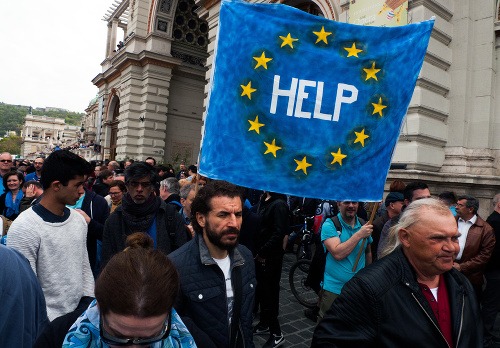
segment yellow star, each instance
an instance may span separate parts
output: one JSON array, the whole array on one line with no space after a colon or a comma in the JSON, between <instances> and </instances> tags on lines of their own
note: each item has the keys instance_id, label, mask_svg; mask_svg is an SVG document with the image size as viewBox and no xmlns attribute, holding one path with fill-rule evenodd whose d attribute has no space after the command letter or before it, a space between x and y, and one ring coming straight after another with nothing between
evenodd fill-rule
<instances>
[{"instance_id":1,"label":"yellow star","mask_svg":"<svg viewBox=\"0 0 500 348\"><path fill-rule=\"evenodd\" d=\"M378 81L376 74L382 69L376 69L375 66L375 62L373 62L372 65L372 67L368 69L366 68L362 69L367 73L365 81L371 78L372 78Z\"/></svg>"},{"instance_id":2,"label":"yellow star","mask_svg":"<svg viewBox=\"0 0 500 348\"><path fill-rule=\"evenodd\" d=\"M358 57L358 53L362 52L364 50L358 49L357 50L356 45L354 42L351 47L344 47L344 48L348 53L347 57L352 57L350 56Z\"/></svg>"},{"instance_id":3,"label":"yellow star","mask_svg":"<svg viewBox=\"0 0 500 348\"><path fill-rule=\"evenodd\" d=\"M266 152L264 154L272 153L276 159L276 152L282 148L278 146L276 146L275 141L275 139L274 138L271 144L264 142L267 148Z\"/></svg>"},{"instance_id":4,"label":"yellow star","mask_svg":"<svg viewBox=\"0 0 500 348\"><path fill-rule=\"evenodd\" d=\"M343 154L342 155L340 147L336 153L335 152L331 152L332 156L333 156L333 160L330 164L339 163L341 167L342 165L342 160L348 156Z\"/></svg>"},{"instance_id":5,"label":"yellow star","mask_svg":"<svg viewBox=\"0 0 500 348\"><path fill-rule=\"evenodd\" d=\"M267 71L267 62L271 61L272 59L273 58L268 58L265 56L265 52L262 52L262 55L259 57L253 57L253 59L257 61L257 65L253 68L256 69L260 66L264 67Z\"/></svg>"},{"instance_id":6,"label":"yellow star","mask_svg":"<svg viewBox=\"0 0 500 348\"><path fill-rule=\"evenodd\" d=\"M260 134L260 128L266 124L259 123L258 115L257 115L254 121L250 120L247 121L251 124L251 126L248 130L248 131L252 131L253 130L258 134Z\"/></svg>"},{"instance_id":7,"label":"yellow star","mask_svg":"<svg viewBox=\"0 0 500 348\"><path fill-rule=\"evenodd\" d=\"M369 136L364 133L365 131L365 129L364 129L360 132L355 132L356 136L356 141L355 139L354 143L358 143L359 141L364 148L364 143L365 139L369 138Z\"/></svg>"},{"instance_id":8,"label":"yellow star","mask_svg":"<svg viewBox=\"0 0 500 348\"><path fill-rule=\"evenodd\" d=\"M317 32L313 31L313 32L317 37L317 39L315 43L316 44L321 41L322 41L326 44L328 44L327 37L333 33L331 32L326 32L324 29L324 25L321 29L321 31Z\"/></svg>"},{"instance_id":9,"label":"yellow star","mask_svg":"<svg viewBox=\"0 0 500 348\"><path fill-rule=\"evenodd\" d=\"M379 104L373 103L372 104L374 108L372 115L377 113L381 116L379 117L383 117L383 115L382 110L386 108L387 106L382 104L382 100L380 97L378 103Z\"/></svg>"},{"instance_id":10,"label":"yellow star","mask_svg":"<svg viewBox=\"0 0 500 348\"><path fill-rule=\"evenodd\" d=\"M307 176L307 167L309 167L313 165L309 163L307 163L306 157L305 155L301 161L300 161L296 159L293 160L297 163L297 169L296 167L295 171L302 170Z\"/></svg>"},{"instance_id":11,"label":"yellow star","mask_svg":"<svg viewBox=\"0 0 500 348\"><path fill-rule=\"evenodd\" d=\"M283 40L282 45L281 43L281 48L287 45L289 45L293 50L293 42L298 41L298 39L292 38L290 34L289 32L288 35L286 37L280 36L278 37Z\"/></svg>"},{"instance_id":12,"label":"yellow star","mask_svg":"<svg viewBox=\"0 0 500 348\"><path fill-rule=\"evenodd\" d=\"M241 96L245 96L246 95L251 101L251 93L255 92L257 90L251 87L251 80L246 86L244 85L240 85L240 86L243 90Z\"/></svg>"}]
</instances>

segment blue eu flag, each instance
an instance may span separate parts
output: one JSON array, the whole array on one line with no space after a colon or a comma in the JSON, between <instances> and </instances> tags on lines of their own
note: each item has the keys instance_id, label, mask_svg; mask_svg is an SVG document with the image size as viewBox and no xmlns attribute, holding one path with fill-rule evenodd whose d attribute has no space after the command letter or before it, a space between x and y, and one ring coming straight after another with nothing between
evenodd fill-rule
<instances>
[{"instance_id":1,"label":"blue eu flag","mask_svg":"<svg viewBox=\"0 0 500 348\"><path fill-rule=\"evenodd\" d=\"M200 173L211 178L225 180L247 187L306 197L340 200L369 201L381 200L390 162L424 57L434 22L430 21L398 27L368 27L341 23L308 14L294 8L278 4L250 4L234 0L222 1L213 74L200 159Z\"/></svg>"}]
</instances>

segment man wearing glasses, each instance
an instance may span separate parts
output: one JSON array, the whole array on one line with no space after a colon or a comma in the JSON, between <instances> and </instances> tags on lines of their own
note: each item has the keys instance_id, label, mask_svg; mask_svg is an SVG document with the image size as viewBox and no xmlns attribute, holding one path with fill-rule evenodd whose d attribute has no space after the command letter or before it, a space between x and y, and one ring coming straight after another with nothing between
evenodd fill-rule
<instances>
[{"instance_id":1,"label":"man wearing glasses","mask_svg":"<svg viewBox=\"0 0 500 348\"><path fill-rule=\"evenodd\" d=\"M123 195L122 203L107 220L104 227L102 253L102 267L115 254L125 248L126 236L136 232L142 232L147 234L154 240L154 248L167 254L176 249L187 242L187 232L181 216L172 205L165 203L160 197L155 195L155 186L157 182L157 176L153 167L144 162L135 162L125 169L125 184L127 188L127 193Z\"/></svg>"},{"instance_id":2,"label":"man wearing glasses","mask_svg":"<svg viewBox=\"0 0 500 348\"><path fill-rule=\"evenodd\" d=\"M12 166L12 157L10 153L6 152L0 154L0 174L2 178L6 173L10 171ZM0 180L0 195L4 193L5 189L3 184L3 180Z\"/></svg>"},{"instance_id":3,"label":"man wearing glasses","mask_svg":"<svg viewBox=\"0 0 500 348\"><path fill-rule=\"evenodd\" d=\"M36 181L40 181L41 177L41 173L44 161L44 158L42 157L37 157L34 162L35 171L31 173L26 175L25 180L25 182L33 180Z\"/></svg>"}]
</instances>

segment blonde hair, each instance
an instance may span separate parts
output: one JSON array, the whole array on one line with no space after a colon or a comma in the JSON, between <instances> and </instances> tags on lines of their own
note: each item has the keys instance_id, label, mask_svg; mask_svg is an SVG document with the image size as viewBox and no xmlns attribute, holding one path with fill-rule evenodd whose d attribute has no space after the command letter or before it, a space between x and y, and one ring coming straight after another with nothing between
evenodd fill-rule
<instances>
[{"instance_id":1,"label":"blonde hair","mask_svg":"<svg viewBox=\"0 0 500 348\"><path fill-rule=\"evenodd\" d=\"M451 215L450 209L440 200L433 198L427 198L414 201L406 207L400 218L398 223L389 230L387 243L380 253L380 258L384 257L391 253L401 244L399 238L399 231L402 229L406 229L419 222L423 215L430 211L436 212L441 215Z\"/></svg>"}]
</instances>

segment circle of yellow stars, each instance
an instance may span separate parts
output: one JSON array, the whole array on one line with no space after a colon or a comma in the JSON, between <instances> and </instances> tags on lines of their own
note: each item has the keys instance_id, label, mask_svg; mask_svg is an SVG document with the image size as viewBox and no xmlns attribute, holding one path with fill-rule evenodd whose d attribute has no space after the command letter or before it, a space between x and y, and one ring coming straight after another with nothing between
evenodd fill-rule
<instances>
[{"instance_id":1,"label":"circle of yellow stars","mask_svg":"<svg viewBox=\"0 0 500 348\"><path fill-rule=\"evenodd\" d=\"M329 45L329 39L333 38L333 33L326 31L323 25L320 30L311 32L316 36L315 45L320 44ZM273 58L267 55L264 50L259 56L253 56L255 63L254 70L259 68L267 70L268 64L272 64ZM382 69L377 67L376 62L372 61L370 66L363 68L365 81L372 79L378 82L378 74ZM284 48L295 49L294 44L299 43L299 38L293 37L291 33L287 33L285 36L279 35L281 42L280 48ZM274 137L271 142L263 142L266 148L264 155L270 154L276 159L278 152L284 148L276 144L276 140ZM364 51L356 45L356 42L352 42L351 46L343 47L346 52L346 58L358 58ZM377 101L371 103L373 110L372 115L378 114L379 118L384 116L384 110L389 106L384 104L381 96ZM297 166L294 172L301 171L307 176L307 169L313 165L307 161L307 156L303 156L302 159L294 159ZM252 87L252 81L249 81L245 84L241 84L241 97L247 97L250 101L253 93L257 92L257 89ZM348 157L343 153L339 146L336 152L331 152L332 160L331 165L337 164L342 167L342 161ZM247 131L254 131L260 135L260 129L266 125L259 121L259 117L257 114L254 119L249 119L250 127ZM355 137L354 144L359 143L363 148L365 145L365 140L370 137L363 128L360 132L354 131Z\"/></svg>"}]
</instances>

